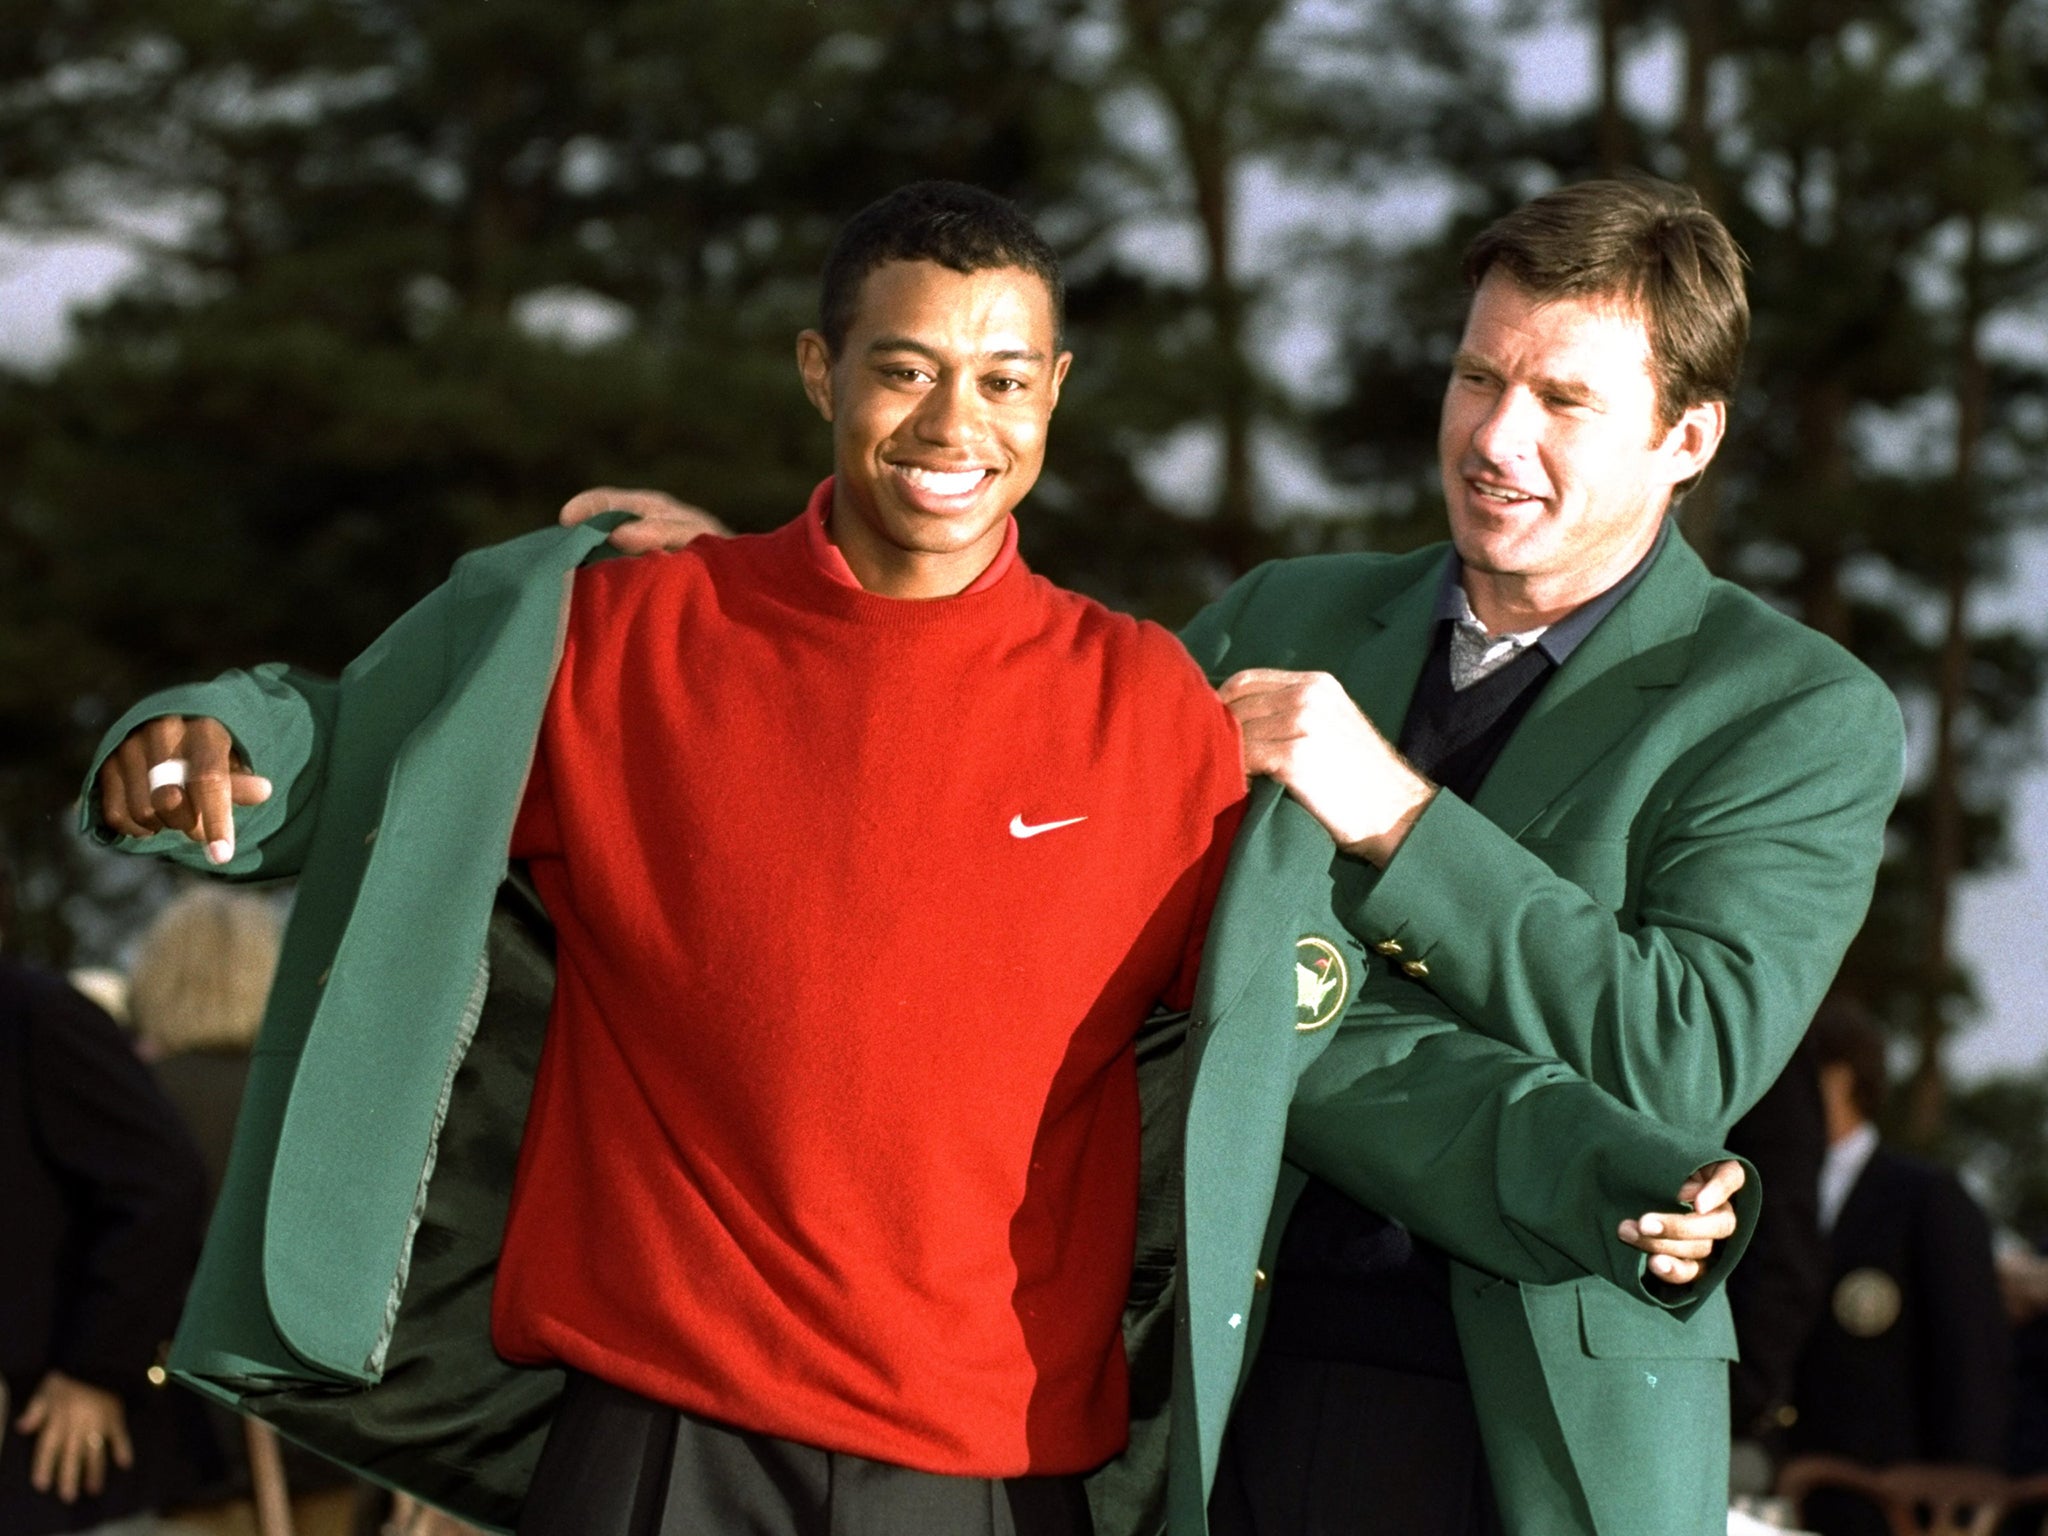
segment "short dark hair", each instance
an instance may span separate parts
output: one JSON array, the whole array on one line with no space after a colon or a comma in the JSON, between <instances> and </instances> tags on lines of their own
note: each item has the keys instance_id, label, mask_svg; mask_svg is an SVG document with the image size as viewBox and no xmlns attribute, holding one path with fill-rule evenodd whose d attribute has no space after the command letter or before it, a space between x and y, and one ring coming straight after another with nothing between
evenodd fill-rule
<instances>
[{"instance_id":1,"label":"short dark hair","mask_svg":"<svg viewBox=\"0 0 2048 1536\"><path fill-rule=\"evenodd\" d=\"M1473 289L1497 266L1538 300L1621 300L1639 313L1647 329L1660 430L1668 430L1686 410L1703 403L1732 400L1748 336L1749 312L1743 277L1745 258L1734 238L1693 189L1642 175L1581 181L1538 197L1486 227L1466 248L1464 278Z\"/></svg>"},{"instance_id":2,"label":"short dark hair","mask_svg":"<svg viewBox=\"0 0 2048 1536\"><path fill-rule=\"evenodd\" d=\"M844 225L827 256L822 276L819 329L832 356L837 357L853 324L861 287L869 273L891 261L929 261L963 273L1013 267L1035 274L1045 283L1050 298L1056 340L1064 329L1064 286L1056 254L1023 214L1011 202L979 188L959 182L931 180L908 184L865 206Z\"/></svg>"},{"instance_id":3,"label":"short dark hair","mask_svg":"<svg viewBox=\"0 0 2048 1536\"><path fill-rule=\"evenodd\" d=\"M1832 993L1821 1003L1808 1033L1817 1066L1846 1065L1852 1073L1854 1104L1866 1119L1876 1120L1883 1108L1889 1084L1886 1035L1864 1006L1845 994Z\"/></svg>"}]
</instances>

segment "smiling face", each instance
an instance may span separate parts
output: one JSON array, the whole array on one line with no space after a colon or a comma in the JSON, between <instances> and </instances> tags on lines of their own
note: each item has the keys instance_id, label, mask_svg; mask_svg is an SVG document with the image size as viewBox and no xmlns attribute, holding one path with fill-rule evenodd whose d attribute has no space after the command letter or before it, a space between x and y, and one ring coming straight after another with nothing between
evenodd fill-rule
<instances>
[{"instance_id":1,"label":"smiling face","mask_svg":"<svg viewBox=\"0 0 2048 1536\"><path fill-rule=\"evenodd\" d=\"M893 597L939 597L959 592L975 580L1001 550L1009 517L1040 473L1051 414L1072 357L1057 350L1051 296L1043 279L1020 268L1002 267L964 273L928 261L890 261L867 274L842 350L835 358L818 331L805 331L798 341L798 362L807 394L833 427L835 487L828 528L863 587Z\"/></svg>"},{"instance_id":2,"label":"smiling face","mask_svg":"<svg viewBox=\"0 0 2048 1536\"><path fill-rule=\"evenodd\" d=\"M1627 306L1573 298L1539 302L1503 271L1487 274L1476 292L1442 405L1438 454L1452 537L1465 568L1465 586L1476 615L1494 633L1552 622L1622 579L1652 546L1675 486L1704 469L1722 438L1726 411L1718 401L1693 406L1667 427L1660 418L1646 327Z\"/></svg>"}]
</instances>

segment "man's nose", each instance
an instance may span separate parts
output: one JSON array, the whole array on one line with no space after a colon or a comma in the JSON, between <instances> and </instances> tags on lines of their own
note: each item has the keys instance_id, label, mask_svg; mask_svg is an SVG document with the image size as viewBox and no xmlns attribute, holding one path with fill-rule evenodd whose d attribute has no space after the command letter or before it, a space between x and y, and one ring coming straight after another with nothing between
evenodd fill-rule
<instances>
[{"instance_id":1,"label":"man's nose","mask_svg":"<svg viewBox=\"0 0 2048 1536\"><path fill-rule=\"evenodd\" d=\"M1543 415L1541 404L1529 390L1514 387L1502 388L1476 425L1472 437L1473 447L1489 462L1499 464L1511 462L1532 453Z\"/></svg>"},{"instance_id":2,"label":"man's nose","mask_svg":"<svg viewBox=\"0 0 2048 1536\"><path fill-rule=\"evenodd\" d=\"M917 412L916 431L921 438L934 443L953 445L975 443L986 433L988 422L988 404L972 376L952 377L941 378L925 396Z\"/></svg>"}]
</instances>

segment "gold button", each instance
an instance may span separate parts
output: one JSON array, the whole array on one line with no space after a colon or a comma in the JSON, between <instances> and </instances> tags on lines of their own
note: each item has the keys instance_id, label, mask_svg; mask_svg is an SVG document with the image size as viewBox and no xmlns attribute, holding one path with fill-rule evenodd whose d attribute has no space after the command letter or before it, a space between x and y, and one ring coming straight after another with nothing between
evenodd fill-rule
<instances>
[{"instance_id":1,"label":"gold button","mask_svg":"<svg viewBox=\"0 0 2048 1536\"><path fill-rule=\"evenodd\" d=\"M1255 1268L1253 1276L1253 1284L1255 1292L1264 1290L1270 1281L1266 1271L1261 1268Z\"/></svg>"},{"instance_id":2,"label":"gold button","mask_svg":"<svg viewBox=\"0 0 2048 1536\"><path fill-rule=\"evenodd\" d=\"M1429 975L1429 968L1424 961L1417 959L1403 962L1400 968L1404 974L1412 979L1421 979Z\"/></svg>"},{"instance_id":3,"label":"gold button","mask_svg":"<svg viewBox=\"0 0 2048 1536\"><path fill-rule=\"evenodd\" d=\"M1781 1427L1789 1428L1797 1423L1799 1416L1797 1408L1790 1404L1785 1404L1778 1407L1773 1416L1777 1424Z\"/></svg>"},{"instance_id":4,"label":"gold button","mask_svg":"<svg viewBox=\"0 0 2048 1536\"><path fill-rule=\"evenodd\" d=\"M1404 948L1398 940L1392 938L1388 938L1380 941L1372 946L1376 953L1389 958L1397 957L1404 953Z\"/></svg>"},{"instance_id":5,"label":"gold button","mask_svg":"<svg viewBox=\"0 0 2048 1536\"><path fill-rule=\"evenodd\" d=\"M169 1381L167 1370L160 1364L150 1366L146 1373L147 1380L154 1387L162 1387Z\"/></svg>"}]
</instances>

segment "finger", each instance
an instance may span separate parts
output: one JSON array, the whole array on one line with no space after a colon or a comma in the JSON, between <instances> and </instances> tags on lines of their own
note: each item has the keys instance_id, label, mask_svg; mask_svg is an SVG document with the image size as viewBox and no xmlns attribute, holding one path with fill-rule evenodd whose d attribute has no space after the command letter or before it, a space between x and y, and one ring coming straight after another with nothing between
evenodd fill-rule
<instances>
[{"instance_id":1,"label":"finger","mask_svg":"<svg viewBox=\"0 0 2048 1536\"><path fill-rule=\"evenodd\" d=\"M31 1484L38 1492L55 1492L59 1498L65 1498L63 1490L67 1477L75 1493L75 1467L69 1442L56 1425L47 1425L37 1439L31 1470Z\"/></svg>"},{"instance_id":2,"label":"finger","mask_svg":"<svg viewBox=\"0 0 2048 1536\"><path fill-rule=\"evenodd\" d=\"M611 531L607 539L613 546L629 553L640 554L679 550L703 535L728 536L730 532L721 522L707 514L650 518L623 523ZM681 509L694 514L696 509Z\"/></svg>"},{"instance_id":3,"label":"finger","mask_svg":"<svg viewBox=\"0 0 2048 1536\"><path fill-rule=\"evenodd\" d=\"M25 1435L35 1433L47 1420L50 1411L48 1395L39 1391L31 1397L15 1420L14 1427L17 1432Z\"/></svg>"},{"instance_id":4,"label":"finger","mask_svg":"<svg viewBox=\"0 0 2048 1536\"><path fill-rule=\"evenodd\" d=\"M557 518L562 526L573 526L605 511L626 511L643 520L672 521L724 527L708 513L658 490L611 487L596 487L579 493L564 504Z\"/></svg>"},{"instance_id":5,"label":"finger","mask_svg":"<svg viewBox=\"0 0 2048 1536\"><path fill-rule=\"evenodd\" d=\"M1646 1235L1646 1240L1663 1241L1713 1242L1732 1236L1738 1224L1731 1208L1723 1207L1706 1213L1682 1213L1660 1212L1648 1213L1639 1219L1639 1225Z\"/></svg>"},{"instance_id":6,"label":"finger","mask_svg":"<svg viewBox=\"0 0 2048 1536\"><path fill-rule=\"evenodd\" d=\"M251 806L265 803L273 792L274 787L271 781L263 776L248 772L236 771L231 774L230 782L232 803L237 806Z\"/></svg>"},{"instance_id":7,"label":"finger","mask_svg":"<svg viewBox=\"0 0 2048 1536\"><path fill-rule=\"evenodd\" d=\"M102 769L104 792L101 815L111 829L129 836L149 836L162 829L151 803L147 785L148 755L138 730L129 734L117 747Z\"/></svg>"},{"instance_id":8,"label":"finger","mask_svg":"<svg viewBox=\"0 0 2048 1536\"><path fill-rule=\"evenodd\" d=\"M1746 1185L1746 1175L1742 1164L1733 1160L1725 1160L1704 1170L1706 1177L1687 1202L1698 1212L1707 1212L1727 1207L1735 1194Z\"/></svg>"},{"instance_id":9,"label":"finger","mask_svg":"<svg viewBox=\"0 0 2048 1536\"><path fill-rule=\"evenodd\" d=\"M196 818L191 834L206 845L209 861L225 865L234 854L234 820L232 807L233 741L225 727L210 719L189 720L184 747L188 768L186 790Z\"/></svg>"},{"instance_id":10,"label":"finger","mask_svg":"<svg viewBox=\"0 0 2048 1536\"><path fill-rule=\"evenodd\" d=\"M1700 1275L1700 1264L1691 1261L1667 1256L1657 1256L1648 1261L1650 1270L1659 1278L1675 1284L1687 1284Z\"/></svg>"},{"instance_id":11,"label":"finger","mask_svg":"<svg viewBox=\"0 0 2048 1536\"><path fill-rule=\"evenodd\" d=\"M1323 674L1267 668L1242 669L1228 677L1217 691L1228 702L1235 698L1277 691L1289 691L1304 687Z\"/></svg>"},{"instance_id":12,"label":"finger","mask_svg":"<svg viewBox=\"0 0 2048 1536\"><path fill-rule=\"evenodd\" d=\"M113 1463L123 1470L131 1469L135 1460L131 1438L127 1430L124 1417L118 1416L108 1427L107 1434L108 1451Z\"/></svg>"},{"instance_id":13,"label":"finger","mask_svg":"<svg viewBox=\"0 0 2048 1536\"><path fill-rule=\"evenodd\" d=\"M1714 1247L1714 1240L1670 1237L1660 1238L1646 1238L1634 1245L1647 1254L1701 1260L1711 1257Z\"/></svg>"},{"instance_id":14,"label":"finger","mask_svg":"<svg viewBox=\"0 0 2048 1536\"><path fill-rule=\"evenodd\" d=\"M572 527L606 510L613 509L617 504L615 498L624 494L606 486L583 491L572 497L563 505L558 514L558 523L565 527Z\"/></svg>"},{"instance_id":15,"label":"finger","mask_svg":"<svg viewBox=\"0 0 2048 1536\"><path fill-rule=\"evenodd\" d=\"M196 820L188 787L190 767L186 751L186 721L183 717L165 716L147 721L140 729L146 764L143 787L149 809L162 826L195 836ZM150 783L147 769L178 761L186 761L186 781Z\"/></svg>"},{"instance_id":16,"label":"finger","mask_svg":"<svg viewBox=\"0 0 2048 1536\"><path fill-rule=\"evenodd\" d=\"M79 1477L73 1487L95 1497L104 1489L106 1468L106 1449L104 1437L95 1430L82 1436L83 1448L77 1459Z\"/></svg>"}]
</instances>

